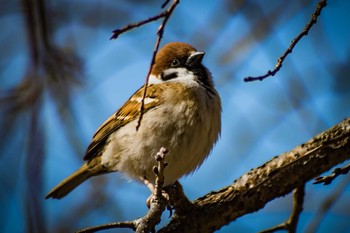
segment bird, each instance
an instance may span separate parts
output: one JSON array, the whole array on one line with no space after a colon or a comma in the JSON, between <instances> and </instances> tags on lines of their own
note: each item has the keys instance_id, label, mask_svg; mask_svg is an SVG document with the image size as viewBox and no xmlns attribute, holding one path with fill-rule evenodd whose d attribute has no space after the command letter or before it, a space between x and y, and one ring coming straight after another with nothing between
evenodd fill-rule
<instances>
[{"instance_id":1,"label":"bird","mask_svg":"<svg viewBox=\"0 0 350 233\"><path fill-rule=\"evenodd\" d=\"M172 185L181 177L192 173L197 170L207 157L220 136L221 128L221 99L215 88L211 72L202 63L205 53L197 50L186 42L170 42L162 47L156 55L149 77L149 81L139 89L112 115L98 128L87 148L83 159L85 162L81 167L55 187L47 194L46 198L61 199L86 180L92 177L113 172L119 172L130 179L146 183L154 184L156 177L153 168L156 164L154 157L162 146L168 150L165 159L166 167L164 171L164 187ZM143 117L137 130L142 100L144 103ZM144 86L147 85L145 97L143 99Z\"/></svg>"}]
</instances>

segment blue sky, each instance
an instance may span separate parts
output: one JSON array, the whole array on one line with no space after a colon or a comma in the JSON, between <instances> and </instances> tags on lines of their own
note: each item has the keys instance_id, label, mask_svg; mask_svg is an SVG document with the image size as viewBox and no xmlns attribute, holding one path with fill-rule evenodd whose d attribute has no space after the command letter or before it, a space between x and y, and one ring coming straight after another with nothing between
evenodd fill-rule
<instances>
[{"instance_id":1,"label":"blue sky","mask_svg":"<svg viewBox=\"0 0 350 233\"><path fill-rule=\"evenodd\" d=\"M317 2L290 1L283 3L279 1L247 1L236 5L223 1L196 1L182 1L175 11L166 28L162 44L172 41L185 41L206 52L204 63L211 71L223 102L222 130L221 137L211 155L198 171L192 175L181 179L185 192L191 200L230 184L244 173L277 155L293 148L349 116L350 96L349 65L350 33L348 29L350 1L330 1L308 36L304 37L284 63L280 72L274 77L261 82L244 83L243 78L247 76L261 75L274 67L277 59L309 20ZM156 32L160 21L121 35L117 40L109 40L112 30L156 14L160 11L157 1L146 4L136 1L90 1L52 1L49 5L57 17L53 39L54 43L61 48L74 48L84 64L81 86L74 88L71 103L79 142L75 142L68 136L60 117L64 110L58 111L51 96L45 92L42 108L42 125L45 137L45 158L42 176L44 183L42 196L81 165L84 151L97 127L126 101L132 93L144 83L156 37ZM144 203L150 192L142 185L128 180L119 174L110 174L102 178L96 178L83 184L62 200L42 200L47 228L51 232L57 231L57 223L74 223L70 230L118 220L130 220L143 215L148 210ZM19 127L14 134L11 147L5 149L0 159L3 169L1 177L1 202L4 207L0 214L5 221L1 226L1 232L25 232L25 212L23 208L24 184L26 180L23 173L23 160L26 148L25 144L28 127ZM15 2L6 6L9 11L1 15L0 24L4 30L0 37L0 43L4 45L0 63L1 92L17 85L25 73L29 61L25 27L21 13ZM219 232L256 232L280 223L289 216L292 204L291 195L270 202L262 211L245 216L222 228ZM300 232L304 232L324 199L346 181L343 176L329 186L307 184L305 205L298 228ZM343 232L350 227L349 220L350 190L346 185L345 191L326 216L317 232ZM108 200L95 200L91 194L102 191ZM79 216L67 214L80 208ZM162 224L167 223L167 213L162 218ZM89 211L83 210L88 203ZM115 9L116 15L111 14Z\"/></svg>"}]
</instances>

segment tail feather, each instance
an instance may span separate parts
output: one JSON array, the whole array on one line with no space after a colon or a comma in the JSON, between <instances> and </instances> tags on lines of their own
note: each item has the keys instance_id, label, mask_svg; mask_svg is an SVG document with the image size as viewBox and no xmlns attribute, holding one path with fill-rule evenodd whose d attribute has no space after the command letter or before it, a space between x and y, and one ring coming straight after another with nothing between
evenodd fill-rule
<instances>
[{"instance_id":1,"label":"tail feather","mask_svg":"<svg viewBox=\"0 0 350 233\"><path fill-rule=\"evenodd\" d=\"M45 198L46 199L52 198L56 199L60 199L65 196L69 193L79 185L92 176L94 176L94 174L85 163L82 167L81 167L71 175L65 179L49 192Z\"/></svg>"}]
</instances>

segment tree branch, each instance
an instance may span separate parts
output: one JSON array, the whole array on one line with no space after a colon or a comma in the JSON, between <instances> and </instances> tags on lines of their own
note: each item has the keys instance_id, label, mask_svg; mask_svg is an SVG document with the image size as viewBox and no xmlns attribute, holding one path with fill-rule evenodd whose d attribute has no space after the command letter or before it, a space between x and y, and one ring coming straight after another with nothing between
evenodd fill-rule
<instances>
[{"instance_id":1,"label":"tree branch","mask_svg":"<svg viewBox=\"0 0 350 233\"><path fill-rule=\"evenodd\" d=\"M288 48L280 58L278 58L277 62L274 69L273 70L269 70L265 75L254 77L251 76L244 78L245 83L246 82L257 81L257 80L261 81L268 77L273 76L280 70L285 59L293 50L296 45L302 38L308 34L313 25L317 23L317 19L321 13L322 9L327 6L327 0L321 0L317 5L316 9L311 18L309 22L304 28L300 34L292 40L290 45Z\"/></svg>"},{"instance_id":2,"label":"tree branch","mask_svg":"<svg viewBox=\"0 0 350 233\"><path fill-rule=\"evenodd\" d=\"M293 195L293 209L291 214L289 218L284 222L276 226L266 230L259 232L262 233L270 233L281 230L285 230L289 232L290 233L295 233L297 228L299 217L303 209L304 198L305 192L305 184L295 189Z\"/></svg>"},{"instance_id":3,"label":"tree branch","mask_svg":"<svg viewBox=\"0 0 350 233\"><path fill-rule=\"evenodd\" d=\"M261 166L243 175L232 184L218 191L212 192L194 201L190 208L182 210L181 215L176 212L170 223L159 232L212 232L246 214L257 211L262 208L270 201L278 197L284 196L289 193L294 189L301 186L307 182L346 160L350 159L350 117L330 129L318 135L309 141L287 152L275 157Z\"/></svg>"}]
</instances>

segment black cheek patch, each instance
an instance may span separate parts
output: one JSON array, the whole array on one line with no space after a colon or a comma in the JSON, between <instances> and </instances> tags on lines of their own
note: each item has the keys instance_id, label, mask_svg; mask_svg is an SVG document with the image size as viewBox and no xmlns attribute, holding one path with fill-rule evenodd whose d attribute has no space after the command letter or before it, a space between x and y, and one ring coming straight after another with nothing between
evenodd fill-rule
<instances>
[{"instance_id":1,"label":"black cheek patch","mask_svg":"<svg viewBox=\"0 0 350 233\"><path fill-rule=\"evenodd\" d=\"M161 75L161 79L164 81L172 79L177 78L178 75L177 72L174 72L166 74L163 72Z\"/></svg>"}]
</instances>

